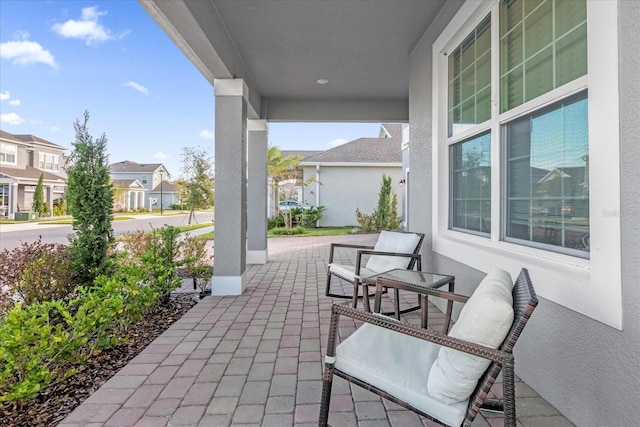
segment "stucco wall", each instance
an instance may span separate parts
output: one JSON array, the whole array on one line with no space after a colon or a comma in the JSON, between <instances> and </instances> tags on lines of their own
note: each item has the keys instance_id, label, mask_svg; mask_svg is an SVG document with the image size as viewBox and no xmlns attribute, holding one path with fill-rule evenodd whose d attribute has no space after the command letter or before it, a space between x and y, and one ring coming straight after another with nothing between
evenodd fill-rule
<instances>
[{"instance_id":1,"label":"stucco wall","mask_svg":"<svg viewBox=\"0 0 640 427\"><path fill-rule=\"evenodd\" d=\"M383 174L391 177L392 187L398 197L397 214L401 215L401 203L399 183L402 173L402 167L341 167L321 166L320 171L319 204L327 207L320 222L320 226L354 226L358 225L355 214L356 208L367 214L371 214L377 205ZM306 204L315 205L317 189L314 183L305 188L304 200ZM316 168L304 167L304 174L305 181L311 176L316 176Z\"/></svg>"},{"instance_id":2,"label":"stucco wall","mask_svg":"<svg viewBox=\"0 0 640 427\"><path fill-rule=\"evenodd\" d=\"M640 2L620 1L619 5L620 113L621 194L623 323L623 331L618 330L545 299L541 300L516 349L516 374L578 426L629 426L638 424L634 412L640 397L640 253L638 242L640 238L640 147L637 143L640 132L640 80L637 75L640 65ZM459 7L460 3L448 2L434 25L430 28L412 54L410 72L411 176L409 225L412 230L426 232L427 238L424 247L428 249L431 235L432 184L431 171L431 44ZM424 251L424 268L456 274L456 289L463 293L469 293L484 275L460 262Z\"/></svg>"}]
</instances>

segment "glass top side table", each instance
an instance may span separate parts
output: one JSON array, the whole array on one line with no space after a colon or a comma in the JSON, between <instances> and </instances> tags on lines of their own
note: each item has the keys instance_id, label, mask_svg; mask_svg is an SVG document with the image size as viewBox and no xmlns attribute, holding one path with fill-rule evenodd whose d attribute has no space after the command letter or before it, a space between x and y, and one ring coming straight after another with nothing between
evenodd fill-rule
<instances>
[{"instance_id":1,"label":"glass top side table","mask_svg":"<svg viewBox=\"0 0 640 427\"><path fill-rule=\"evenodd\" d=\"M390 288L394 289L394 312L398 321L400 318L400 314L416 310L421 309L421 321L423 329L427 327L428 313L428 295L438 295L437 290L445 285L448 285L448 292L454 292L455 282L455 277L450 275L426 272L403 269L395 269L363 279L364 291L368 293L368 286L375 285L376 287L374 305L374 312L380 313L381 307L381 297L383 288ZM418 294L418 305L409 308L402 311L399 308L399 290L404 290L414 292ZM443 329L445 333L448 332L452 313L453 303L452 299L447 301L447 310ZM369 310L368 304L365 304L365 309Z\"/></svg>"}]
</instances>

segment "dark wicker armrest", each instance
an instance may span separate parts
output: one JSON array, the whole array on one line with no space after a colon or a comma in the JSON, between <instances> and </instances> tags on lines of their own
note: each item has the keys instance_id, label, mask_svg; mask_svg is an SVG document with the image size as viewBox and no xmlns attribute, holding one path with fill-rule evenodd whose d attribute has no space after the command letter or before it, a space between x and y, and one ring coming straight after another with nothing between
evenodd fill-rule
<instances>
[{"instance_id":1,"label":"dark wicker armrest","mask_svg":"<svg viewBox=\"0 0 640 427\"><path fill-rule=\"evenodd\" d=\"M337 324L340 315L342 315L400 333L447 347L484 358L501 364L508 360L512 359L513 355L504 351L491 348L456 338L451 337L442 333L429 329L425 329L382 316L350 308L346 306L334 304L332 307L332 316L331 320L329 341L327 349L327 356L331 357L335 356L335 351Z\"/></svg>"}]
</instances>

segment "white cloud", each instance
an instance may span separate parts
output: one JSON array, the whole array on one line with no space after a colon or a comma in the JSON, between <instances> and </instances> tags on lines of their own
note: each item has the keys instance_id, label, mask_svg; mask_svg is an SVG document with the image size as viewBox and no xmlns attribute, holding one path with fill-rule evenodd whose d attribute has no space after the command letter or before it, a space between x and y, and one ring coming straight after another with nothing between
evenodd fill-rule
<instances>
[{"instance_id":1,"label":"white cloud","mask_svg":"<svg viewBox=\"0 0 640 427\"><path fill-rule=\"evenodd\" d=\"M170 156L161 151L157 153L152 157L155 159L161 160L165 160L169 158Z\"/></svg>"},{"instance_id":2,"label":"white cloud","mask_svg":"<svg viewBox=\"0 0 640 427\"><path fill-rule=\"evenodd\" d=\"M42 47L39 43L26 40L15 40L0 44L0 58L11 60L14 64L25 65L36 63L43 63L57 69L57 66L54 56L47 50Z\"/></svg>"},{"instance_id":3,"label":"white cloud","mask_svg":"<svg viewBox=\"0 0 640 427\"><path fill-rule=\"evenodd\" d=\"M60 127L56 126L51 126L50 129L51 132L58 132L60 131Z\"/></svg>"},{"instance_id":4,"label":"white cloud","mask_svg":"<svg viewBox=\"0 0 640 427\"><path fill-rule=\"evenodd\" d=\"M0 123L4 124L13 125L19 125L25 122L25 119L24 119L17 114L15 113L8 113L6 114L0 114Z\"/></svg>"},{"instance_id":5,"label":"white cloud","mask_svg":"<svg viewBox=\"0 0 640 427\"><path fill-rule=\"evenodd\" d=\"M335 139L329 142L329 146L332 148L342 145L348 142L350 142L349 141L343 138L337 138L339 139Z\"/></svg>"},{"instance_id":6,"label":"white cloud","mask_svg":"<svg viewBox=\"0 0 640 427\"><path fill-rule=\"evenodd\" d=\"M9 100L9 105L13 106L17 106L21 105L21 101L19 99Z\"/></svg>"},{"instance_id":7,"label":"white cloud","mask_svg":"<svg viewBox=\"0 0 640 427\"><path fill-rule=\"evenodd\" d=\"M215 133L211 131L207 130L202 130L198 133L201 138L214 141L215 139Z\"/></svg>"},{"instance_id":8,"label":"white cloud","mask_svg":"<svg viewBox=\"0 0 640 427\"><path fill-rule=\"evenodd\" d=\"M145 95L149 95L149 90L145 87L135 82L131 81L128 82L123 85L129 87L130 87L136 90Z\"/></svg>"},{"instance_id":9,"label":"white cloud","mask_svg":"<svg viewBox=\"0 0 640 427\"><path fill-rule=\"evenodd\" d=\"M0 100L6 100L10 99L10 92L8 91L3 91L5 92L0 92Z\"/></svg>"},{"instance_id":10,"label":"white cloud","mask_svg":"<svg viewBox=\"0 0 640 427\"><path fill-rule=\"evenodd\" d=\"M113 34L111 30L98 23L100 17L105 16L108 12L99 12L97 7L87 7L82 9L81 17L77 20L70 19L63 23L57 23L53 25L52 29L61 36L67 38L72 38L84 40L87 45L90 45L103 42L121 37Z\"/></svg>"}]
</instances>

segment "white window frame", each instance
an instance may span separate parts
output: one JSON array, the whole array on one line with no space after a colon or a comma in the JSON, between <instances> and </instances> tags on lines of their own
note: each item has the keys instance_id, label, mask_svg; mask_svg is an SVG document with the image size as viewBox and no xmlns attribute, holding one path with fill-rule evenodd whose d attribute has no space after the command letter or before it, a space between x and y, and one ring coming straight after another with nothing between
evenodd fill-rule
<instances>
[{"instance_id":1,"label":"white window frame","mask_svg":"<svg viewBox=\"0 0 640 427\"><path fill-rule=\"evenodd\" d=\"M620 188L618 71L617 2L587 1L587 28L588 74L548 93L500 115L499 110L498 1L466 1L434 44L432 53L433 81L433 191L437 198L433 204L433 250L439 253L485 272L494 267L501 267L515 276L522 267L528 268L537 291L540 296L618 329L622 329L622 303L620 225ZM590 260L500 240L502 195L501 178L503 171L500 124L509 119L527 114L583 89L588 89L588 117L590 169ZM492 230L489 238L448 229L449 187L449 170L447 124L447 53L457 46L488 13L491 13L492 53L492 117L490 126L492 137ZM471 130L455 136L455 140L461 140L475 133Z\"/></svg>"},{"instance_id":2,"label":"white window frame","mask_svg":"<svg viewBox=\"0 0 640 427\"><path fill-rule=\"evenodd\" d=\"M4 160L0 160L0 164L15 165L17 165L18 147L16 144L12 144L4 142L0 142L0 151L4 154L3 159ZM13 162L7 161L6 160L6 156L8 155L12 155L15 157L14 158ZM13 148L13 152L9 152L9 148Z\"/></svg>"}]
</instances>

